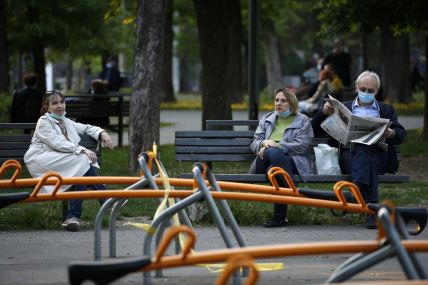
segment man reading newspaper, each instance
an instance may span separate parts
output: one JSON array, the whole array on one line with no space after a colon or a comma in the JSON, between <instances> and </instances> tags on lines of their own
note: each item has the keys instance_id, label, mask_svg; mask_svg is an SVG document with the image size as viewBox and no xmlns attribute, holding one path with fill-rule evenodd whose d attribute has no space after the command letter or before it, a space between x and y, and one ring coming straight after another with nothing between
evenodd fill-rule
<instances>
[{"instance_id":1,"label":"man reading newspaper","mask_svg":"<svg viewBox=\"0 0 428 285\"><path fill-rule=\"evenodd\" d=\"M398 160L394 146L403 143L406 135L405 129L398 121L396 112L392 106L376 100L375 98L380 86L380 79L376 73L369 71L365 71L358 76L355 85L358 94L354 100L341 103L331 98L327 99L321 111L316 114L312 120L312 126L316 136L326 132L335 139L336 143L340 148L339 164L343 173L351 175L352 180L359 188L364 198L367 203L377 203L379 199L378 188L378 175L387 173L395 173L398 169ZM374 216L369 216L367 222L367 228L376 228L376 221Z\"/></svg>"}]
</instances>

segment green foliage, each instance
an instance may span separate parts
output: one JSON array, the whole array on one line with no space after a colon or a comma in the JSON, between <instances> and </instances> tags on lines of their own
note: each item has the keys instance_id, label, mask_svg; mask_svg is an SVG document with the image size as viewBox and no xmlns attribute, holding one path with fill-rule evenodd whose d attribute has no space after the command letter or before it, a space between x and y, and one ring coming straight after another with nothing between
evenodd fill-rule
<instances>
[{"instance_id":1,"label":"green foliage","mask_svg":"<svg viewBox=\"0 0 428 285\"><path fill-rule=\"evenodd\" d=\"M318 1L312 0L315 10L319 15L319 19L322 24L322 31L324 35L329 35L339 33L343 33L370 32L377 28L384 27L389 27L393 33L397 34L402 33L407 33L415 29L428 30L428 21L425 16L426 7L423 1L407 1L403 0L395 1L372 1L366 0L362 1L340 0L330 0Z\"/></svg>"},{"instance_id":2,"label":"green foliage","mask_svg":"<svg viewBox=\"0 0 428 285\"><path fill-rule=\"evenodd\" d=\"M10 111L12 99L12 96L8 93L0 93L0 122L9 122L10 115Z\"/></svg>"}]
</instances>

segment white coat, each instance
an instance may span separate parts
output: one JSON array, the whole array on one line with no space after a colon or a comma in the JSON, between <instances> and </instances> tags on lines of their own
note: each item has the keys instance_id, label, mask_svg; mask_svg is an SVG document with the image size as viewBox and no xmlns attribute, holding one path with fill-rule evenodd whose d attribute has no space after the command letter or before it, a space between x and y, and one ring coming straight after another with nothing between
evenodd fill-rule
<instances>
[{"instance_id":1,"label":"white coat","mask_svg":"<svg viewBox=\"0 0 428 285\"><path fill-rule=\"evenodd\" d=\"M76 177L83 176L88 170L90 166L89 158L82 152L85 148L79 145L80 139L79 134L86 134L97 140L104 129L86 124L77 123L67 118L63 120L68 138L64 136L59 125L59 120L53 118L47 114L40 117L37 123L30 146L24 157L24 161L32 177L39 178L47 171L56 171L63 177ZM54 186L44 186L40 191L48 193L53 192ZM59 191L65 191L72 185L63 185Z\"/></svg>"}]
</instances>

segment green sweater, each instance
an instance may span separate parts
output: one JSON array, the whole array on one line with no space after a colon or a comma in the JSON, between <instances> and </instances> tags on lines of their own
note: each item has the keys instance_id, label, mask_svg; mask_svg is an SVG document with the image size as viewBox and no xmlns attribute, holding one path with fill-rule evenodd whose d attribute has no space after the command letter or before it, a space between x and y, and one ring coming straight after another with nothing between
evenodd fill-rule
<instances>
[{"instance_id":1,"label":"green sweater","mask_svg":"<svg viewBox=\"0 0 428 285\"><path fill-rule=\"evenodd\" d=\"M270 139L276 142L280 142L283 138L284 137L284 133L287 127L293 122L294 118L294 116L282 117L278 116L276 121L274 129L269 139Z\"/></svg>"}]
</instances>

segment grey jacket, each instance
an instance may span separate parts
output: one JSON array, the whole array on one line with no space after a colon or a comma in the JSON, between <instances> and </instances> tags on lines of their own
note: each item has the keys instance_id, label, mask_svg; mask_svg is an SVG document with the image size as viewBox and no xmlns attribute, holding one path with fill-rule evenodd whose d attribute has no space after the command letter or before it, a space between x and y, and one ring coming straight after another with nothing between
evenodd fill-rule
<instances>
[{"instance_id":1,"label":"grey jacket","mask_svg":"<svg viewBox=\"0 0 428 285\"><path fill-rule=\"evenodd\" d=\"M281 149L292 157L300 176L304 175L313 174L314 166L309 155L309 149L311 141L314 136L310 120L307 116L301 113L297 113L293 121L290 126L286 128L283 139L280 141ZM274 129L277 117L276 112L269 112L262 117L259 122L259 125L254 135L253 141L250 146L253 153L257 154L259 151L263 140L269 139ZM250 169L250 173L255 173L255 159Z\"/></svg>"}]
</instances>

